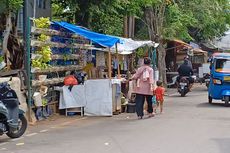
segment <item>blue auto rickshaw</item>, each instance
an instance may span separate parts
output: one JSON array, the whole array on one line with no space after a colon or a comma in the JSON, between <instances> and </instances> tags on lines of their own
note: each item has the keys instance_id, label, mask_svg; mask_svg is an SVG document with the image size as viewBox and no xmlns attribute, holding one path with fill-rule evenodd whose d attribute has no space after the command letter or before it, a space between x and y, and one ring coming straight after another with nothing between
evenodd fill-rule
<instances>
[{"instance_id":1,"label":"blue auto rickshaw","mask_svg":"<svg viewBox=\"0 0 230 153\"><path fill-rule=\"evenodd\" d=\"M214 54L213 54L210 65L210 83L208 93L209 103L213 103L212 102L213 99L217 100L221 100L225 102L225 106L227 106L229 105L230 93L230 53L216 53Z\"/></svg>"}]
</instances>

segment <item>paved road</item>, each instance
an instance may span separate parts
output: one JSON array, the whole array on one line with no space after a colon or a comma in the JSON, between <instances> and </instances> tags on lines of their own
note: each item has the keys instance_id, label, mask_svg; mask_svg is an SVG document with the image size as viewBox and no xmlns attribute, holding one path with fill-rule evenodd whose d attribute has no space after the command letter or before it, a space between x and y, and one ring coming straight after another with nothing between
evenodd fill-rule
<instances>
[{"instance_id":1,"label":"paved road","mask_svg":"<svg viewBox=\"0 0 230 153\"><path fill-rule=\"evenodd\" d=\"M165 113L149 119L137 120L135 115L131 114L124 114L112 117L102 118L94 118L70 119L60 124L52 124L40 126L37 128L31 128L27 134L21 139L13 141L0 136L0 153L41 153L45 152L50 153L229 153L230 151L230 108L226 108L222 104L218 103L210 106L207 102L207 92L205 87L197 87L194 91L183 98L176 95L172 95L166 99L165 108Z\"/></svg>"}]
</instances>

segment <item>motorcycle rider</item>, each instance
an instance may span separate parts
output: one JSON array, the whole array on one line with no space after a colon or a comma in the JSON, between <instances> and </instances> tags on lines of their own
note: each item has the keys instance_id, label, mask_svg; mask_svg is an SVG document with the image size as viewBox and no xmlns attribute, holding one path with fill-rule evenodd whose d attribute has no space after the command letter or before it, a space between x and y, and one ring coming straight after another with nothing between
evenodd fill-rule
<instances>
[{"instance_id":1,"label":"motorcycle rider","mask_svg":"<svg viewBox=\"0 0 230 153\"><path fill-rule=\"evenodd\" d=\"M187 57L183 57L185 58L183 59L188 61L188 66L192 68L190 69L193 69L191 61L189 60L189 56L185 56Z\"/></svg>"},{"instance_id":2,"label":"motorcycle rider","mask_svg":"<svg viewBox=\"0 0 230 153\"><path fill-rule=\"evenodd\" d=\"M194 82L194 81L192 77L193 73L193 71L191 67L191 65L189 65L189 61L186 59L184 59L184 63L178 68L179 77L177 79L178 84L180 80L182 77L188 77L189 79L189 85L190 83L189 87L189 89L190 91L192 86Z\"/></svg>"}]
</instances>

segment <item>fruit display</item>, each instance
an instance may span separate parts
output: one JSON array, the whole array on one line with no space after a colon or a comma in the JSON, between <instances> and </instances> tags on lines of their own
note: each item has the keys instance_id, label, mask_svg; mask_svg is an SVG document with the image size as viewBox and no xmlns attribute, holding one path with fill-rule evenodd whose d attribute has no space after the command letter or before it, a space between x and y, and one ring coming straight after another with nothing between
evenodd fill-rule
<instances>
[{"instance_id":1,"label":"fruit display","mask_svg":"<svg viewBox=\"0 0 230 153\"><path fill-rule=\"evenodd\" d=\"M43 71L50 70L55 67L69 66L74 65L76 68L76 65L83 64L81 59L83 58L82 54L84 54L82 51L83 48L89 46L89 41L84 38L80 37L73 38L72 35L74 34L67 30L53 25L49 20L49 18L45 18L41 17L43 18L34 19L35 27L32 28L31 33L35 36L32 39L31 43L32 51L31 62L32 68L37 71L39 70L43 72ZM51 34L50 31L53 31L58 31L54 34ZM61 34L65 33L65 35Z\"/></svg>"},{"instance_id":2,"label":"fruit display","mask_svg":"<svg viewBox=\"0 0 230 153\"><path fill-rule=\"evenodd\" d=\"M35 51L37 55L40 55L39 58L35 59L32 60L32 64L31 62L33 68L46 69L49 67L48 62L50 62L52 58L51 57L52 53L51 49L49 45L46 45L36 48L37 50ZM45 18L41 17L42 18L35 19L34 21L37 28L43 28L41 29L49 28L50 24L49 18ZM42 33L38 36L38 40L42 42L46 42L50 37Z\"/></svg>"},{"instance_id":3,"label":"fruit display","mask_svg":"<svg viewBox=\"0 0 230 153\"><path fill-rule=\"evenodd\" d=\"M51 56L52 52L50 47L48 46L44 46L40 48L42 49L37 52L37 53L41 55L42 55L41 60L43 63L46 63L51 61Z\"/></svg>"},{"instance_id":4,"label":"fruit display","mask_svg":"<svg viewBox=\"0 0 230 153\"><path fill-rule=\"evenodd\" d=\"M49 28L49 27L51 23L49 18L48 18L40 17L42 18L34 19L35 24L37 28Z\"/></svg>"},{"instance_id":5,"label":"fruit display","mask_svg":"<svg viewBox=\"0 0 230 153\"><path fill-rule=\"evenodd\" d=\"M66 61L70 59L70 55L66 54L64 55L63 56L63 60Z\"/></svg>"},{"instance_id":6,"label":"fruit display","mask_svg":"<svg viewBox=\"0 0 230 153\"><path fill-rule=\"evenodd\" d=\"M41 59L36 59L32 60L32 67L34 68L45 69L49 68L49 65L45 63L42 62Z\"/></svg>"},{"instance_id":7,"label":"fruit display","mask_svg":"<svg viewBox=\"0 0 230 153\"><path fill-rule=\"evenodd\" d=\"M49 38L50 37L44 34L41 34L38 38L38 40L44 42L48 40Z\"/></svg>"},{"instance_id":8,"label":"fruit display","mask_svg":"<svg viewBox=\"0 0 230 153\"><path fill-rule=\"evenodd\" d=\"M43 112L47 111L54 113L57 111L54 111L57 107L59 101L59 97L57 92L55 89L56 86L62 86L64 81L65 76L72 71L79 71L83 69L83 62L81 62L84 56L82 55L84 54L83 50L87 50L90 46L89 41L82 37L73 37L74 34L66 29L59 26L54 26L49 20L49 18L41 18L37 19L34 19L35 26L32 26L31 31L31 59L30 57L31 65L31 86L32 92L40 92L41 86L47 86L48 90L46 95L43 96L41 100L41 105L37 106L35 104L32 100L32 106L34 109L36 117L40 119L39 113L36 112ZM48 108L52 108L54 110L49 110Z\"/></svg>"},{"instance_id":9,"label":"fruit display","mask_svg":"<svg viewBox=\"0 0 230 153\"><path fill-rule=\"evenodd\" d=\"M36 53L39 55L42 55L38 57L40 58L34 59L32 61L32 67L35 68L45 69L49 67L49 65L47 63L51 61L52 57L51 59L52 52L50 47L48 46L44 46L40 48Z\"/></svg>"}]
</instances>

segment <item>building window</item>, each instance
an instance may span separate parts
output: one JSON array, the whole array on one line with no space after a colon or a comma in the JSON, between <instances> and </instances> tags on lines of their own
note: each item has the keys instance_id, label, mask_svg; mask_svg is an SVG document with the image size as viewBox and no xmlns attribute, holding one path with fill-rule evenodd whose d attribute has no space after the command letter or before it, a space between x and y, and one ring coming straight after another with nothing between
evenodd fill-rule
<instances>
[{"instance_id":1,"label":"building window","mask_svg":"<svg viewBox=\"0 0 230 153\"><path fill-rule=\"evenodd\" d=\"M42 0L37 0L37 6L38 8L42 8Z\"/></svg>"},{"instance_id":2,"label":"building window","mask_svg":"<svg viewBox=\"0 0 230 153\"><path fill-rule=\"evenodd\" d=\"M18 24L17 22L18 26L18 29L21 33L23 29L23 13L22 9L21 9L18 14L18 22L17 20Z\"/></svg>"},{"instance_id":3,"label":"building window","mask_svg":"<svg viewBox=\"0 0 230 153\"><path fill-rule=\"evenodd\" d=\"M37 0L37 7L42 9L46 9L46 0Z\"/></svg>"},{"instance_id":4,"label":"building window","mask_svg":"<svg viewBox=\"0 0 230 153\"><path fill-rule=\"evenodd\" d=\"M46 9L46 0L43 0L43 9Z\"/></svg>"}]
</instances>

